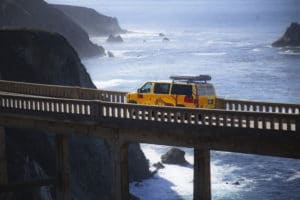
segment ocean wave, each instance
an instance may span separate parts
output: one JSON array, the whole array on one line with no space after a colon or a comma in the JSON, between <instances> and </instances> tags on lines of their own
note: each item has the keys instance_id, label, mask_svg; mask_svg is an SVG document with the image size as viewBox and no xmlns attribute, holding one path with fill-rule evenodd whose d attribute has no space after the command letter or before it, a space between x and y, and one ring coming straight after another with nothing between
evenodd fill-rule
<instances>
[{"instance_id":1,"label":"ocean wave","mask_svg":"<svg viewBox=\"0 0 300 200\"><path fill-rule=\"evenodd\" d=\"M222 56L228 54L225 52L196 52L198 53L193 53L193 55L200 56Z\"/></svg>"},{"instance_id":2,"label":"ocean wave","mask_svg":"<svg viewBox=\"0 0 300 200\"><path fill-rule=\"evenodd\" d=\"M256 52L260 52L262 50L259 48L255 48L250 51Z\"/></svg>"},{"instance_id":3,"label":"ocean wave","mask_svg":"<svg viewBox=\"0 0 300 200\"><path fill-rule=\"evenodd\" d=\"M105 89L115 87L120 85L123 84L133 83L138 82L138 80L134 80L118 79L110 79L112 80L100 81L94 81L94 83L98 89Z\"/></svg>"},{"instance_id":4,"label":"ocean wave","mask_svg":"<svg viewBox=\"0 0 300 200\"><path fill-rule=\"evenodd\" d=\"M205 43L208 45L218 45L227 46L242 47L248 46L252 44L252 43L245 41L224 41L214 40L210 40Z\"/></svg>"},{"instance_id":5,"label":"ocean wave","mask_svg":"<svg viewBox=\"0 0 300 200\"><path fill-rule=\"evenodd\" d=\"M289 49L289 50L284 51L282 52L283 51L278 52L278 54L287 55L299 56L300 54L300 52L298 51L294 51Z\"/></svg>"},{"instance_id":6,"label":"ocean wave","mask_svg":"<svg viewBox=\"0 0 300 200\"><path fill-rule=\"evenodd\" d=\"M294 172L296 173L294 174L287 179L286 181L288 182L296 180L296 179L300 179L300 171L296 171L298 172Z\"/></svg>"}]
</instances>

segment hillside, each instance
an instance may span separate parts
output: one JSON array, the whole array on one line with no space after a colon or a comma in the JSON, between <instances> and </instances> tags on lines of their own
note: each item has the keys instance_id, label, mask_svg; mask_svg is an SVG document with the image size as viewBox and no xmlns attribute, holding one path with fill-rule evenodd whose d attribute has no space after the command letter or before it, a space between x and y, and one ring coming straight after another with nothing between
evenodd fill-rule
<instances>
[{"instance_id":1,"label":"hillside","mask_svg":"<svg viewBox=\"0 0 300 200\"><path fill-rule=\"evenodd\" d=\"M80 57L86 57L104 55L104 51L103 47L98 46L94 44L90 41L87 33L78 25L62 12L49 4L42 0L13 0L15 1L7 0L2 0L0 3L0 27L21 28L30 28L43 30L60 33L62 35L67 39L76 50L79 53Z\"/></svg>"}]
</instances>

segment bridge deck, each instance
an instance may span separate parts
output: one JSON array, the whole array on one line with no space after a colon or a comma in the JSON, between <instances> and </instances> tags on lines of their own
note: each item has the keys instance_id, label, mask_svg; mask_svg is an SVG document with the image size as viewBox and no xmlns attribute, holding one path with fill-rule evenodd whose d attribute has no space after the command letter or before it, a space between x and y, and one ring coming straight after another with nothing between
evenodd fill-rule
<instances>
[{"instance_id":1,"label":"bridge deck","mask_svg":"<svg viewBox=\"0 0 300 200\"><path fill-rule=\"evenodd\" d=\"M209 174L209 150L217 150L296 158L300 158L300 105L294 104L275 103L239 100L217 99L217 109L199 109L125 104L125 93L75 87L55 86L4 81L0 81L0 126L47 130L60 134L79 134L104 138L111 142L111 150L114 162L114 175L113 183L119 192L113 194L113 199L128 199L128 182L123 178L128 176L126 171L127 147L128 143L133 142L195 147L196 162L195 183L201 183L200 189L196 184L195 189L194 199L210 199L210 186ZM62 199L69 199L68 176L63 176L64 187L58 190ZM61 153L58 157L62 174L69 170L66 162L67 154ZM67 138L63 137L58 142L59 151L66 149ZM204 182L198 181L202 177L207 177Z\"/></svg>"}]
</instances>

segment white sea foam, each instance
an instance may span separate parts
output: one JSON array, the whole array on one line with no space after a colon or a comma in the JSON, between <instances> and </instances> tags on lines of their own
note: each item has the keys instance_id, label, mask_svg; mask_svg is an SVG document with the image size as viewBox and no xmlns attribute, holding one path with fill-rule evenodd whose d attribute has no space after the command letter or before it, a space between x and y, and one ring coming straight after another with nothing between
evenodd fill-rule
<instances>
[{"instance_id":1,"label":"white sea foam","mask_svg":"<svg viewBox=\"0 0 300 200\"><path fill-rule=\"evenodd\" d=\"M300 55L300 52L299 51L295 51L288 49L290 50L282 51L278 52L278 54L287 55L291 55L296 56Z\"/></svg>"},{"instance_id":2,"label":"white sea foam","mask_svg":"<svg viewBox=\"0 0 300 200\"><path fill-rule=\"evenodd\" d=\"M193 55L200 56L221 56L226 55L226 52L196 52L198 53L193 53Z\"/></svg>"},{"instance_id":3,"label":"white sea foam","mask_svg":"<svg viewBox=\"0 0 300 200\"><path fill-rule=\"evenodd\" d=\"M291 175L286 181L288 182L293 181L297 179L300 179L300 171L295 172L293 175Z\"/></svg>"},{"instance_id":4,"label":"white sea foam","mask_svg":"<svg viewBox=\"0 0 300 200\"><path fill-rule=\"evenodd\" d=\"M117 79L110 79L112 80L100 81L94 81L94 83L98 89L105 89L115 87L120 85L123 84L133 83L138 82L137 80L133 80Z\"/></svg>"},{"instance_id":5,"label":"white sea foam","mask_svg":"<svg viewBox=\"0 0 300 200\"><path fill-rule=\"evenodd\" d=\"M131 183L130 187L131 193L139 197L144 200L156 199L160 200L177 199L192 199L193 189L193 160L192 149L183 148L186 152L185 159L192 165L186 166L170 165L166 164L164 169L159 170L157 174L153 178L146 180L141 183ZM221 161L215 160L211 162L212 188L214 199L223 199L229 196L235 195L236 192L241 191L248 191L252 189L251 185L253 186L254 181L241 177L235 177L230 174L241 169L233 165L228 165L220 164ZM145 154L151 165L156 162L160 161L160 156L170 148L169 146L143 144L141 146ZM235 182L239 182L239 184L234 184ZM225 178L225 176L229 177L231 178Z\"/></svg>"},{"instance_id":6,"label":"white sea foam","mask_svg":"<svg viewBox=\"0 0 300 200\"><path fill-rule=\"evenodd\" d=\"M260 52L262 50L259 48L255 48L250 51L256 52Z\"/></svg>"}]
</instances>

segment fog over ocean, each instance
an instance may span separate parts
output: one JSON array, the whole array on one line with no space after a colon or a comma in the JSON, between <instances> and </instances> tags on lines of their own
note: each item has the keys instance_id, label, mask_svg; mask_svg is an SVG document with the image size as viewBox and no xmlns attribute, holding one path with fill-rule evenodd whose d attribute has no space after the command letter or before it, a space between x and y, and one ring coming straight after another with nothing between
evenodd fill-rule
<instances>
[{"instance_id":1,"label":"fog over ocean","mask_svg":"<svg viewBox=\"0 0 300 200\"><path fill-rule=\"evenodd\" d=\"M223 97L256 100L295 103L300 103L300 48L272 48L270 44L281 36L292 21L300 23L300 1L292 0L231 0L221 1L191 0L187 1L173 0L160 1L156 0L112 0L108 1L90 0L49 0L46 2L71 4L94 8L101 13L118 18L121 27L132 32L121 35L125 42L118 44L105 43L106 37L92 37L92 41L102 46L114 54L114 58L105 57L85 59L83 62L97 87L103 89L127 91L134 91L144 82L148 80L166 80L171 75L189 75L210 74L218 95ZM300 160L223 152L211 151L212 196L214 200L251 200L255 199L274 200L300 200ZM193 168L166 164L166 168L161 170L152 178L139 183L132 183L129 188L132 193L144 200L191 200L193 189ZM142 144L142 149L151 164L160 161L160 156L171 147L146 144ZM193 165L193 149L182 148L186 153L187 160ZM163 42L158 33L164 33L171 41Z\"/></svg>"}]
</instances>

